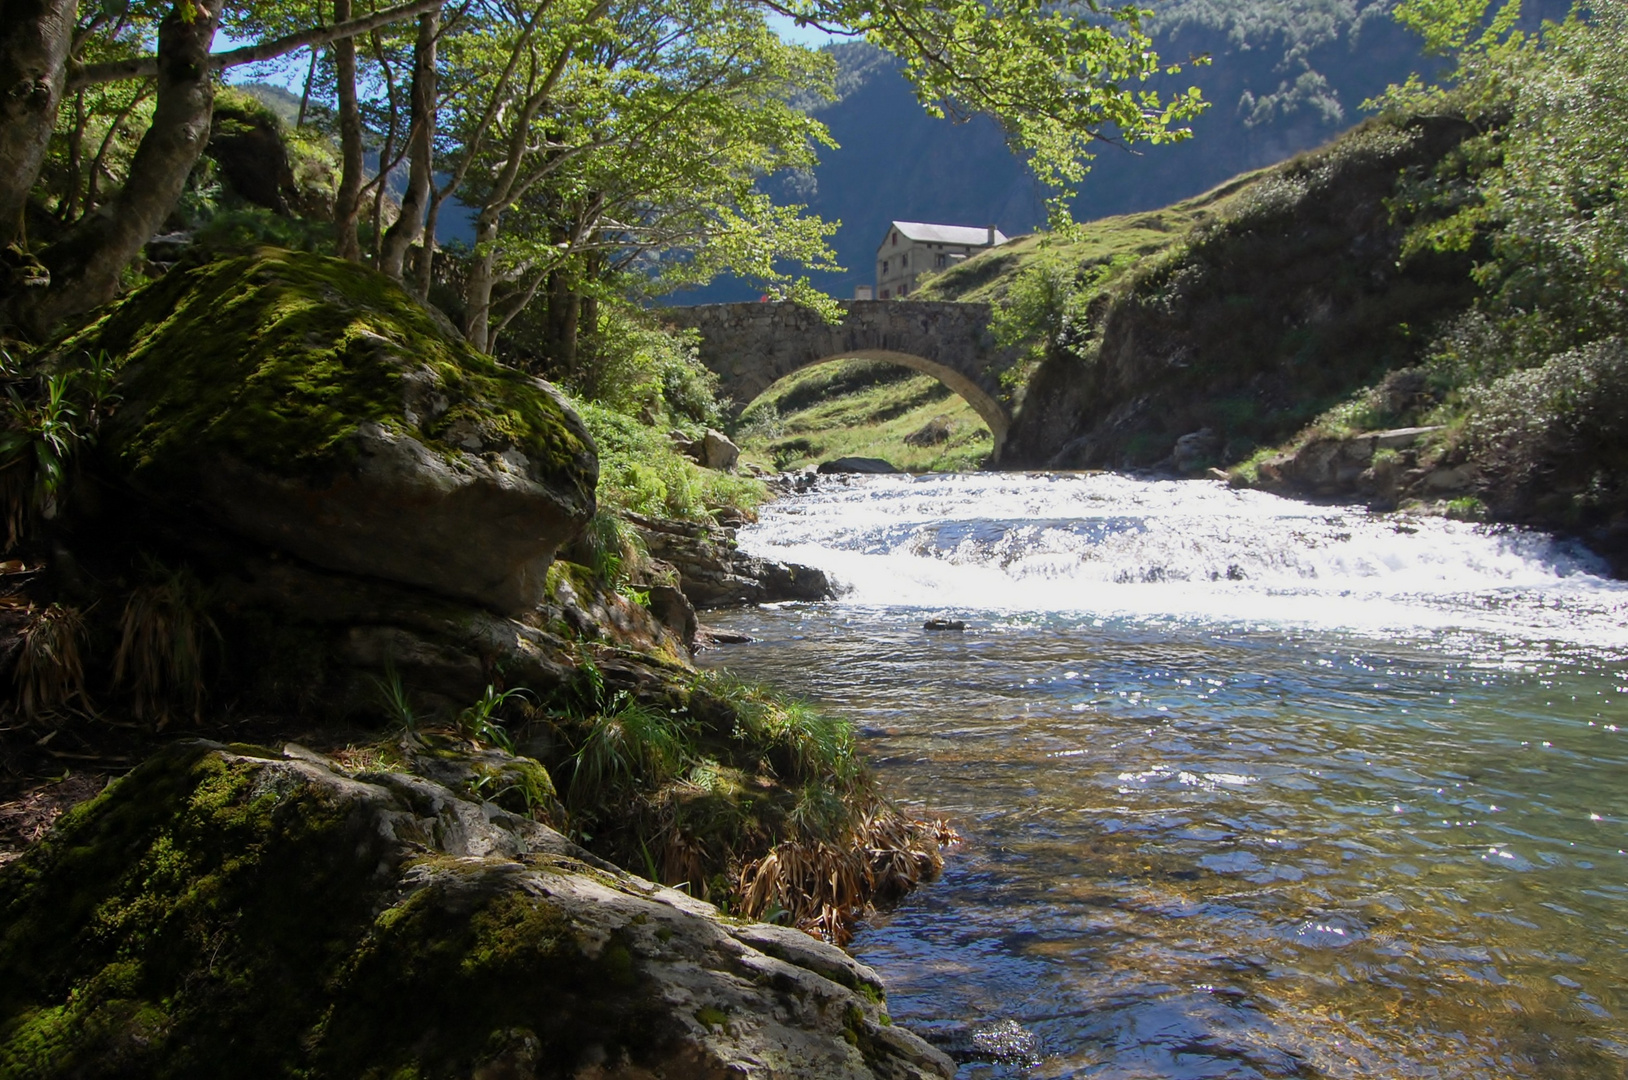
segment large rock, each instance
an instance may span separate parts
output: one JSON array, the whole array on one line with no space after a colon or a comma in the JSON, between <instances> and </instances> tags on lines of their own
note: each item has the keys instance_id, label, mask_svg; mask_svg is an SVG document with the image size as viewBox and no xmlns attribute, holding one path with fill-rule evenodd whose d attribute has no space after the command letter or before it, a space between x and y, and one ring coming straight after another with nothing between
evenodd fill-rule
<instances>
[{"instance_id":1,"label":"large rock","mask_svg":"<svg viewBox=\"0 0 1628 1080\"><path fill-rule=\"evenodd\" d=\"M440 330L430 315L385 277L339 260L266 248L251 255L177 271L139 291L62 348L106 353L123 361L116 388L124 401L103 432L101 451L106 468L150 504L203 516L248 539L291 553L322 567L397 581L512 613L538 602L552 555L593 514L597 464L591 437L548 384L502 366Z\"/></svg>"},{"instance_id":2,"label":"large rock","mask_svg":"<svg viewBox=\"0 0 1628 1080\"><path fill-rule=\"evenodd\" d=\"M949 1059L887 1021L878 976L837 949L785 928L724 921L710 905L620 872L538 824L419 777L387 772L346 773L318 756L292 747L283 754L194 743L166 752L65 817L51 836L0 873L0 1075L11 1077L161 1076L579 1078L911 1078L951 1076Z\"/></svg>"},{"instance_id":3,"label":"large rock","mask_svg":"<svg viewBox=\"0 0 1628 1080\"><path fill-rule=\"evenodd\" d=\"M1403 428L1336 438L1317 439L1259 463L1257 484L1265 489L1324 498L1347 497L1379 498L1394 503L1400 494L1431 494L1462 489L1474 479L1467 470L1418 469L1418 447L1443 430L1439 426Z\"/></svg>"},{"instance_id":4,"label":"large rock","mask_svg":"<svg viewBox=\"0 0 1628 1080\"><path fill-rule=\"evenodd\" d=\"M734 467L739 457L740 448L721 432L708 428L699 444L699 462L707 468L726 472Z\"/></svg>"},{"instance_id":5,"label":"large rock","mask_svg":"<svg viewBox=\"0 0 1628 1080\"><path fill-rule=\"evenodd\" d=\"M271 713L291 713L331 722L378 714L378 680L392 667L425 714L453 715L479 699L491 683L526 688L542 700L574 684L586 650L611 691L626 690L641 699L667 697L670 684L685 684L692 675L686 645L642 607L595 580L585 568L557 559L547 573L548 593L523 619L504 616L455 599L436 597L386 581L321 570L287 558L256 558L231 550L230 572L211 579L211 594L220 605L226 656L237 663L213 689Z\"/></svg>"},{"instance_id":6,"label":"large rock","mask_svg":"<svg viewBox=\"0 0 1628 1080\"><path fill-rule=\"evenodd\" d=\"M841 474L896 474L900 472L897 467L883 459L866 457L842 457L821 463L817 468L817 472L822 475Z\"/></svg>"},{"instance_id":7,"label":"large rock","mask_svg":"<svg viewBox=\"0 0 1628 1080\"><path fill-rule=\"evenodd\" d=\"M738 550L733 528L628 515L651 557L671 565L677 572L681 591L697 609L791 601L819 601L835 595L826 574L817 568L748 555Z\"/></svg>"}]
</instances>

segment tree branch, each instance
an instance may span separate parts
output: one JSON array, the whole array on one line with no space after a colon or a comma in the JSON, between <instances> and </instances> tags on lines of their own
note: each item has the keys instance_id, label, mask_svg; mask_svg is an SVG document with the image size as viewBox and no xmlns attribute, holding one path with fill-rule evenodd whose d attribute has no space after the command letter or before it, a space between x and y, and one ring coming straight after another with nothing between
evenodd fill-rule
<instances>
[{"instance_id":1,"label":"tree branch","mask_svg":"<svg viewBox=\"0 0 1628 1080\"><path fill-rule=\"evenodd\" d=\"M218 70L269 60L304 47L322 45L341 39L354 37L441 6L446 0L410 0L404 3L364 17L308 30L222 53L210 54L210 65ZM158 58L153 55L75 66L69 73L67 85L70 92L96 84L155 76L158 72Z\"/></svg>"}]
</instances>

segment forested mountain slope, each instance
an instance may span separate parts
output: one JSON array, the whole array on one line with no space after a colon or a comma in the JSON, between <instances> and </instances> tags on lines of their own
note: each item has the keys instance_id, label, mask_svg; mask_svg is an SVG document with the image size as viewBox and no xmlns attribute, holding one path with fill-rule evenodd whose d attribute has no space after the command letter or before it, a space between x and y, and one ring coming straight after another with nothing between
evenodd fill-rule
<instances>
[{"instance_id":1,"label":"forested mountain slope","mask_svg":"<svg viewBox=\"0 0 1628 1080\"><path fill-rule=\"evenodd\" d=\"M1390 0L1243 0L1173 0L1155 6L1151 25L1161 56L1176 61L1208 53L1211 65L1187 69L1169 82L1200 86L1211 107L1193 126L1193 139L1180 145L1138 148L1135 152L1105 142L1072 208L1079 221L1157 208L1200 194L1241 172L1264 167L1327 142L1362 118L1361 103L1416 71L1433 69L1417 38L1392 20ZM854 286L874 280L874 249L891 219L995 225L1014 237L1044 224L1044 191L1006 146L999 126L984 117L961 123L927 117L891 59L865 43L830 45L840 69L837 101L810 105L840 146L823 152L816 170L772 182L777 196L806 202L815 213L843 223L833 243L844 272L811 275L814 283L837 297L852 297ZM680 303L750 299L756 292L741 283L722 282L678 297ZM1547 0L1528 7L1527 18L1563 16L1565 4Z\"/></svg>"}]
</instances>

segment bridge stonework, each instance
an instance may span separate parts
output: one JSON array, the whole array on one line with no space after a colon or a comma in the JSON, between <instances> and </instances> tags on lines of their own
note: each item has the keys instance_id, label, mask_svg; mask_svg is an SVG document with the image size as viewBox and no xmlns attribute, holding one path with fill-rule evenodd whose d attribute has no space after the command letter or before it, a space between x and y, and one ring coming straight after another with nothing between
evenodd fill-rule
<instances>
[{"instance_id":1,"label":"bridge stonework","mask_svg":"<svg viewBox=\"0 0 1628 1080\"><path fill-rule=\"evenodd\" d=\"M999 376L1017 359L1017 351L998 346L989 327L991 312L989 304L887 300L845 302L842 322L828 325L815 311L788 303L732 303L666 309L662 317L673 325L699 331L699 360L720 377L720 391L742 408L779 379L814 363L843 358L886 360L933 375L970 403L994 436L994 460L998 463L1011 421L1010 410L1002 403Z\"/></svg>"}]
</instances>

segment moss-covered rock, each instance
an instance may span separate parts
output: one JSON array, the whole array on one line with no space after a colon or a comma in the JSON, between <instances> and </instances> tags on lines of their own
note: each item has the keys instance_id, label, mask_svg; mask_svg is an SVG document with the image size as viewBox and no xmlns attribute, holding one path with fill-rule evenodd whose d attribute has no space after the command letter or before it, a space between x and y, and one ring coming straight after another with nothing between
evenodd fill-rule
<instances>
[{"instance_id":1,"label":"moss-covered rock","mask_svg":"<svg viewBox=\"0 0 1628 1080\"><path fill-rule=\"evenodd\" d=\"M290 196L295 195L295 179L277 116L267 107L242 90L226 89L224 93L218 93L211 116L211 132L206 154L216 161L232 188L248 202L286 215L292 212Z\"/></svg>"},{"instance_id":2,"label":"moss-covered rock","mask_svg":"<svg viewBox=\"0 0 1628 1080\"><path fill-rule=\"evenodd\" d=\"M192 744L161 755L65 817L50 837L0 873L0 1075L21 1078L141 1076L190 1077L727 1077L845 1078L949 1076L949 1060L886 1021L877 976L839 951L786 928L726 924L709 905L616 871L544 827L421 778L382 772L347 775L312 754Z\"/></svg>"},{"instance_id":3,"label":"moss-covered rock","mask_svg":"<svg viewBox=\"0 0 1628 1080\"><path fill-rule=\"evenodd\" d=\"M106 468L153 504L201 513L231 531L330 568L403 582L505 611L527 609L544 595L546 568L556 548L578 532L593 512L597 470L592 440L577 418L547 384L501 365L439 329L429 313L382 275L342 261L276 249L178 270L136 292L61 347L63 352L105 352L118 361L121 406L104 430L101 451Z\"/></svg>"}]
</instances>

